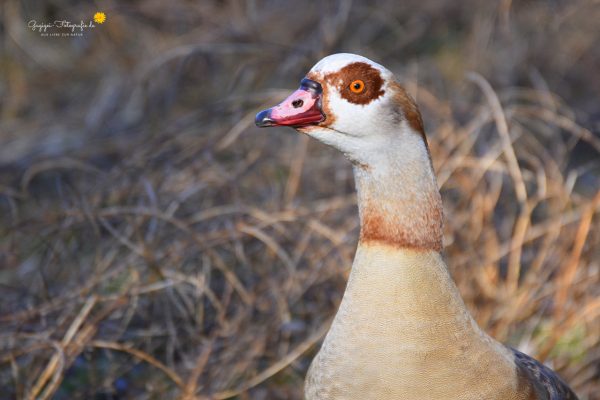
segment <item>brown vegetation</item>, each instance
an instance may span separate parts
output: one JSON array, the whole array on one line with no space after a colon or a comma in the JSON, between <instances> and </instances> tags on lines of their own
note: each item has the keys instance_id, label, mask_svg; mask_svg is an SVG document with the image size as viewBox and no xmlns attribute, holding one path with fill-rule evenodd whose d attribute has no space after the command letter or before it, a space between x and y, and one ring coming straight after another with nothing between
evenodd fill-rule
<instances>
[{"instance_id":1,"label":"brown vegetation","mask_svg":"<svg viewBox=\"0 0 600 400\"><path fill-rule=\"evenodd\" d=\"M183 1L21 2L8 0L1 4L0 118L0 398L300 399L304 373L341 297L357 238L358 219L350 164L340 155L287 129L259 130L252 125L255 112L284 98L316 60L331 52L350 51L372 58L393 70L420 105L444 201L446 258L460 290L479 323L495 337L551 364L584 399L600 400L600 148L598 107L600 51L600 7L597 1L497 2L464 1L372 2ZM87 19L97 11L106 12L106 22L80 38L41 37L27 28L28 20Z\"/></svg>"}]
</instances>

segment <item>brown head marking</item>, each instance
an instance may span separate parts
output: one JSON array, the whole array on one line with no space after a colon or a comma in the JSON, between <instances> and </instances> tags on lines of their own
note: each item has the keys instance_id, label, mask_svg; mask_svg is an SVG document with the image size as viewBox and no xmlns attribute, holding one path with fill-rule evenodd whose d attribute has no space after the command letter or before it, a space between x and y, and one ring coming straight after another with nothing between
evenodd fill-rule
<instances>
[{"instance_id":1,"label":"brown head marking","mask_svg":"<svg viewBox=\"0 0 600 400\"><path fill-rule=\"evenodd\" d=\"M310 72L306 77L313 80L327 84L323 84L323 100L322 109L326 116L326 120L319 125L325 127L329 127L334 123L335 118L329 105L329 85L338 89L342 98L354 104L365 105L382 96L385 92L383 88L384 81L379 71L367 63L363 62L354 62L344 67L339 71L324 75L320 73ZM364 90L360 93L355 93L350 90L350 84L356 80L361 80L364 84Z\"/></svg>"},{"instance_id":2,"label":"brown head marking","mask_svg":"<svg viewBox=\"0 0 600 400\"><path fill-rule=\"evenodd\" d=\"M365 105L382 96L385 92L383 88L384 81L379 70L364 62L355 62L345 66L339 71L325 75L325 78L328 83L339 90L341 97L353 104ZM351 83L357 80L364 82L364 90L359 93L353 92L350 88Z\"/></svg>"},{"instance_id":3,"label":"brown head marking","mask_svg":"<svg viewBox=\"0 0 600 400\"><path fill-rule=\"evenodd\" d=\"M398 82L392 80L389 84L393 94L393 104L400 107L396 110L392 110L398 114L401 119L405 119L413 130L417 133L421 135L427 151L431 165L433 165L427 139L425 132L421 114L414 100Z\"/></svg>"},{"instance_id":4,"label":"brown head marking","mask_svg":"<svg viewBox=\"0 0 600 400\"><path fill-rule=\"evenodd\" d=\"M322 110L325 115L326 119L322 123L318 124L323 127L328 127L332 125L335 121L335 117L330 107L329 102L329 88L327 84L322 84L323 95L322 98ZM325 79L322 74L314 72L310 72L305 76L309 79L319 82L324 83Z\"/></svg>"},{"instance_id":5,"label":"brown head marking","mask_svg":"<svg viewBox=\"0 0 600 400\"><path fill-rule=\"evenodd\" d=\"M411 128L422 136L425 143L427 146L427 141L421 115L419 110L415 102L412 98L400 84L395 81L390 82L390 87L392 91L394 103L398 105L400 109L395 111L402 114L402 116L408 123Z\"/></svg>"}]
</instances>

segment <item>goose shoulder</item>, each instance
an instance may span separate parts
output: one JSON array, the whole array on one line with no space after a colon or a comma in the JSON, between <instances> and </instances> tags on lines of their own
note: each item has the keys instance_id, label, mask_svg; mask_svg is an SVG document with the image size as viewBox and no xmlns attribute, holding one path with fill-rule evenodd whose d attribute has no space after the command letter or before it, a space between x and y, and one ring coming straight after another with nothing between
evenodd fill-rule
<instances>
[{"instance_id":1,"label":"goose shoulder","mask_svg":"<svg viewBox=\"0 0 600 400\"><path fill-rule=\"evenodd\" d=\"M515 349L509 347L509 350L513 353L516 367L520 378L531 384L537 400L578 400L577 396L561 378L552 370L533 358Z\"/></svg>"}]
</instances>

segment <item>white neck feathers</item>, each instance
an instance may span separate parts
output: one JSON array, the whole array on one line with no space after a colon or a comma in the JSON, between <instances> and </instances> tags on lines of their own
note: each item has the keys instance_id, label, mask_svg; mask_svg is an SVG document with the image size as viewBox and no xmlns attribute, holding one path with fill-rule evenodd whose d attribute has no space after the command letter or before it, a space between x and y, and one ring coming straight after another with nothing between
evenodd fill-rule
<instances>
[{"instance_id":1,"label":"white neck feathers","mask_svg":"<svg viewBox=\"0 0 600 400\"><path fill-rule=\"evenodd\" d=\"M355 172L361 228L360 243L378 242L401 248L441 251L443 235L443 212L442 203L427 147L422 136L411 129L405 122L397 135L392 146L383 149L370 158L367 164L355 164Z\"/></svg>"}]
</instances>

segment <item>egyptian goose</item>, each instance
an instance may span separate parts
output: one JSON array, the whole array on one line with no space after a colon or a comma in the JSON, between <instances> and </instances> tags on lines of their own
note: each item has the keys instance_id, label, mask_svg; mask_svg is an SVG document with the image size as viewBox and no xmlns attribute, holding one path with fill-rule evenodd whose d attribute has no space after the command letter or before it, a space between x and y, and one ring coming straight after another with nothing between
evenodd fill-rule
<instances>
[{"instance_id":1,"label":"egyptian goose","mask_svg":"<svg viewBox=\"0 0 600 400\"><path fill-rule=\"evenodd\" d=\"M441 256L443 215L441 198L434 173L420 113L415 103L388 69L366 58L351 54L336 54L324 58L315 65L301 82L300 88L278 105L256 115L257 126L290 126L341 151L352 162L356 184L360 222L360 238L348 283L341 304L320 350L312 362L305 381L305 396L307 400L324 399L378 399L462 399L466 400L495 399L509 400L526 399L576 400L576 396L553 371L527 355L499 343L482 331L468 312Z\"/></svg>"}]
</instances>

